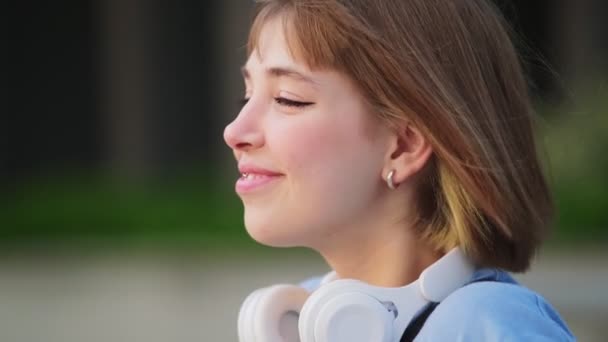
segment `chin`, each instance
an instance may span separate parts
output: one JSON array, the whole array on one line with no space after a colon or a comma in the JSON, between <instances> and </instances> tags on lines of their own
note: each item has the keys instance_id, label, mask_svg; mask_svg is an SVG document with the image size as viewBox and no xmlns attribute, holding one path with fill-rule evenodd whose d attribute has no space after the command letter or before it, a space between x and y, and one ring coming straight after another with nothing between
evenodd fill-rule
<instances>
[{"instance_id":1,"label":"chin","mask_svg":"<svg viewBox=\"0 0 608 342\"><path fill-rule=\"evenodd\" d=\"M294 237L287 233L286 235L284 231L278 231L279 228L266 225L264 226L259 226L248 224L246 224L246 229L250 237L257 242L263 245L271 247L292 247L297 245L294 241Z\"/></svg>"},{"instance_id":2,"label":"chin","mask_svg":"<svg viewBox=\"0 0 608 342\"><path fill-rule=\"evenodd\" d=\"M294 247L303 245L303 238L302 234L297 234L298 230L288 224L281 224L277 222L273 222L268 220L254 220L253 218L245 216L245 226L248 233L252 239L261 244L271 247Z\"/></svg>"}]
</instances>

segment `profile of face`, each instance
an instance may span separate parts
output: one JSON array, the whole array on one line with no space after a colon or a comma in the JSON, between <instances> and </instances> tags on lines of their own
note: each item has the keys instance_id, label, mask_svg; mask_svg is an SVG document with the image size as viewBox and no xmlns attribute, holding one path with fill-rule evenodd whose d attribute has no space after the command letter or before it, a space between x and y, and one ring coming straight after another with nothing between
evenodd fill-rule
<instances>
[{"instance_id":1,"label":"profile of face","mask_svg":"<svg viewBox=\"0 0 608 342\"><path fill-rule=\"evenodd\" d=\"M250 55L243 69L246 90L245 103L238 115L225 129L224 138L236 157L241 176L236 183L236 190L244 205L245 226L251 237L262 244L273 246L304 246L313 248L344 235L364 219L383 192L387 190L382 177L390 136L388 128L373 116L360 93L346 76L331 70L310 70L305 62L294 59L289 50L280 20L275 19L266 23L261 33L257 50Z\"/></svg>"}]
</instances>

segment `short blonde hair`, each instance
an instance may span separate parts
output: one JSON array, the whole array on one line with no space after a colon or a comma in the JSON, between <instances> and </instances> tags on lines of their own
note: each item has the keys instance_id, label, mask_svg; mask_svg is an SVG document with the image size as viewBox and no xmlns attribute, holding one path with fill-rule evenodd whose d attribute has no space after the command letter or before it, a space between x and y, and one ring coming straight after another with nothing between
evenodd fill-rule
<instances>
[{"instance_id":1,"label":"short blonde hair","mask_svg":"<svg viewBox=\"0 0 608 342\"><path fill-rule=\"evenodd\" d=\"M526 270L549 225L553 210L550 194L538 159L533 132L533 112L527 86L517 54L499 12L488 1L480 0L264 0L258 2L248 42L248 54L256 50L261 29L269 19L281 18L292 55L314 69L332 69L343 73L353 80L375 113L388 124L398 127L408 120L422 132L433 148L434 154L424 171L425 176L418 189L416 232L439 250L445 251L459 245L479 266L500 268L515 272Z\"/></svg>"}]
</instances>

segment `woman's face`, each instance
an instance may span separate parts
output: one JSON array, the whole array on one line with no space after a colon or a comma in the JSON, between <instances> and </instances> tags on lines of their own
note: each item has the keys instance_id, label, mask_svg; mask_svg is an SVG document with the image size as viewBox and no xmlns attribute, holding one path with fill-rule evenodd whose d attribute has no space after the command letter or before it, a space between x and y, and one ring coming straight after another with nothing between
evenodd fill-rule
<instances>
[{"instance_id":1,"label":"woman's face","mask_svg":"<svg viewBox=\"0 0 608 342\"><path fill-rule=\"evenodd\" d=\"M383 189L382 171L388 144L388 129L374 119L360 94L345 76L333 71L311 71L305 64L292 58L285 42L281 20L274 20L266 24L261 34L257 50L249 56L243 71L246 86L245 103L238 115L225 129L224 138L236 157L241 176L236 183L236 190L244 204L245 225L249 234L260 243L275 246L301 246L314 247L333 238L341 236L351 227L364 220Z\"/></svg>"}]
</instances>

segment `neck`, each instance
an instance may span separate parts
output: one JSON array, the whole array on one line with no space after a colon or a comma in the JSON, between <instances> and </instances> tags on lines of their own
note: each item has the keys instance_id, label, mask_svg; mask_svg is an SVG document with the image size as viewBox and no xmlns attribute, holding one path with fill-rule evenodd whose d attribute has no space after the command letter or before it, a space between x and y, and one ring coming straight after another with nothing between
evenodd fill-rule
<instances>
[{"instance_id":1,"label":"neck","mask_svg":"<svg viewBox=\"0 0 608 342\"><path fill-rule=\"evenodd\" d=\"M327 239L317 248L328 264L337 274L339 278L356 279L375 286L388 287L399 287L409 284L418 279L422 271L439 259L443 255L415 236L412 226L407 224L408 220L398 219L385 213L379 212L378 215L371 216L366 219L357 218L357 224L337 231L343 232ZM403 208L400 203L398 207Z\"/></svg>"}]
</instances>

